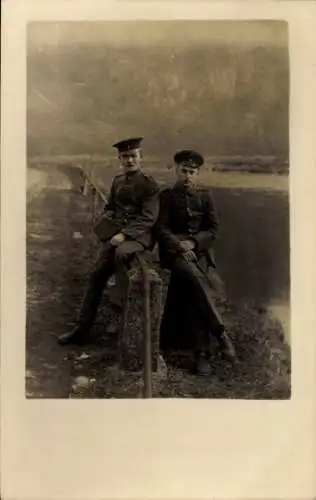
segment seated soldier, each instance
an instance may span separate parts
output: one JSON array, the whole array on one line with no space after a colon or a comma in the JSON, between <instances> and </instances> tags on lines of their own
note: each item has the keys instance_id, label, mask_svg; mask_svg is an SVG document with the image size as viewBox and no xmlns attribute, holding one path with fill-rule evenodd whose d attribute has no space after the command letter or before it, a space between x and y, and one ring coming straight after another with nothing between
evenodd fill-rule
<instances>
[{"instance_id":1,"label":"seated soldier","mask_svg":"<svg viewBox=\"0 0 316 500\"><path fill-rule=\"evenodd\" d=\"M177 179L173 187L163 190L160 197L160 212L156 226L155 231L158 242L160 260L163 267L171 270L170 282L161 327L161 348L163 352L167 350L181 347L179 343L175 346L177 338L181 341L181 336L185 330L190 330L194 343L195 356L195 369L202 374L208 374L210 370L208 360L210 340L210 334L216 337L224 355L231 360L235 357L235 352L220 316L215 307L212 294L212 284L207 273L209 267L215 268L215 263L212 251L212 245L218 230L218 221L213 200L209 189L197 187L196 182L199 170L205 161L199 153L189 150L185 150L177 153L174 157Z\"/></svg>"},{"instance_id":2,"label":"seated soldier","mask_svg":"<svg viewBox=\"0 0 316 500\"><path fill-rule=\"evenodd\" d=\"M60 336L58 340L62 344L76 343L81 344L88 340L90 331L94 322L104 289L109 279L117 270L117 266L137 252L153 248L152 228L157 219L159 211L159 189L154 179L141 171L141 154L140 143L143 138L136 138L121 141L113 145L118 151L119 159L124 172L114 178L110 191L108 202L105 207L105 213L96 226L95 231L102 243L99 254L91 274L90 282L81 307L76 327L71 331Z\"/></svg>"}]
</instances>

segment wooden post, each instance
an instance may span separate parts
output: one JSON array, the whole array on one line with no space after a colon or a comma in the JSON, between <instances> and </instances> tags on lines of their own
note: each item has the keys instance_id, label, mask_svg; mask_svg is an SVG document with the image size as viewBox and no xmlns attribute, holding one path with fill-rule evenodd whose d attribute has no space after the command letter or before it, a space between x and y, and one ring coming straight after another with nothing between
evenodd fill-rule
<instances>
[{"instance_id":1,"label":"wooden post","mask_svg":"<svg viewBox=\"0 0 316 500\"><path fill-rule=\"evenodd\" d=\"M95 186L92 185L91 187L92 203L92 212L91 217L92 225L95 221L95 204L96 190Z\"/></svg>"},{"instance_id":2,"label":"wooden post","mask_svg":"<svg viewBox=\"0 0 316 500\"><path fill-rule=\"evenodd\" d=\"M88 180L86 175L84 171L83 173L84 179L83 191L83 195L86 196L87 196L88 188Z\"/></svg>"},{"instance_id":3,"label":"wooden post","mask_svg":"<svg viewBox=\"0 0 316 500\"><path fill-rule=\"evenodd\" d=\"M144 356L143 379L143 392L144 398L152 398L152 366L151 327L150 304L150 284L149 280L148 271L145 263L140 254L138 254L137 259L140 265L142 272L144 293L143 294L144 320L144 334L143 338L144 344Z\"/></svg>"},{"instance_id":4,"label":"wooden post","mask_svg":"<svg viewBox=\"0 0 316 500\"><path fill-rule=\"evenodd\" d=\"M93 192L94 197L93 202L93 219L94 221L98 210L98 208L99 194L97 190L98 189L94 189L94 194Z\"/></svg>"},{"instance_id":5,"label":"wooden post","mask_svg":"<svg viewBox=\"0 0 316 500\"><path fill-rule=\"evenodd\" d=\"M131 267L126 274L126 286L124 291L123 310L119 332L119 343L118 347L119 363L121 371L144 373L147 394L147 388L150 384L150 377L152 373L156 373L158 369L159 353L159 343L160 325L162 301L162 280L155 270L146 266L146 280L144 283L143 272L139 265ZM150 371L149 378L147 372Z\"/></svg>"}]
</instances>

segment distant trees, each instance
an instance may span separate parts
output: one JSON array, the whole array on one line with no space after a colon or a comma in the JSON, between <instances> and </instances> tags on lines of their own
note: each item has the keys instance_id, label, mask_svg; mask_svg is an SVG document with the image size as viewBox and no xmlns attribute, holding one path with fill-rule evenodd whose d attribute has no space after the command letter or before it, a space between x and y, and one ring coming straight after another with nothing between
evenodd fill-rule
<instances>
[{"instance_id":1,"label":"distant trees","mask_svg":"<svg viewBox=\"0 0 316 500\"><path fill-rule=\"evenodd\" d=\"M175 47L131 47L119 48L99 46L57 47L28 54L28 142L29 154L57 154L108 153L112 142L122 135L145 134L147 151L155 154L166 153L181 145L189 145L200 148L205 154L260 154L287 155L288 147L288 115L289 81L288 55L285 49L275 47L231 47L227 46Z\"/></svg>"}]
</instances>

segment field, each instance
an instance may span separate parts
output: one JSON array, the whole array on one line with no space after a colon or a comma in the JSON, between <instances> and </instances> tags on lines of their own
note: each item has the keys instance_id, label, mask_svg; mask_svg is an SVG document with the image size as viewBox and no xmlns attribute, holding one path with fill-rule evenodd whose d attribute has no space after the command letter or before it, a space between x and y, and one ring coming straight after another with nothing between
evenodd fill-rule
<instances>
[{"instance_id":1,"label":"field","mask_svg":"<svg viewBox=\"0 0 316 500\"><path fill-rule=\"evenodd\" d=\"M212 185L220 217L222 229L217 248L218 267L226 285L226 299L221 301L220 306L234 338L240 362L234 369L214 354L212 376L206 381L190 375L180 366L169 366L168 377L154 383L154 397L275 398L287 399L290 395L290 350L283 337L288 337L289 281L289 240L287 176L214 172L206 168L201 181ZM81 195L79 171L72 165L79 164L89 171L96 181L106 190L116 167L83 158L67 161L68 166L59 166L44 159L30 162L28 170L28 211L27 288L28 298L26 392L28 397L139 397L141 392L140 378L118 374L112 354L115 349L115 335L106 327L113 323L113 310L102 307L94 332L96 342L85 349L59 347L55 337L71 327L83 292L96 245L90 231L91 215L91 200ZM171 172L161 161L144 165L162 184L171 180ZM272 312L282 310L281 316L275 316Z\"/></svg>"}]
</instances>

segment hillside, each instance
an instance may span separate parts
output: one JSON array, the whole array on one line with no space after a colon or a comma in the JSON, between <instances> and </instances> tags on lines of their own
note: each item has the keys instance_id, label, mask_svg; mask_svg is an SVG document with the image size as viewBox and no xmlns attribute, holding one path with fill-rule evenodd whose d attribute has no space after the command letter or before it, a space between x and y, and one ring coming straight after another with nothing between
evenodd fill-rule
<instances>
[{"instance_id":1,"label":"hillside","mask_svg":"<svg viewBox=\"0 0 316 500\"><path fill-rule=\"evenodd\" d=\"M175 149L185 146L198 148L206 155L275 155L286 159L288 155L288 55L286 47L266 45L251 46L219 44L215 46L195 45L131 46L112 46L99 43L94 45L82 44L46 46L31 50L28 55L28 155L83 154L111 154L111 144L120 137L138 134L146 136L146 152L155 155L171 155Z\"/></svg>"}]
</instances>

